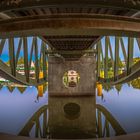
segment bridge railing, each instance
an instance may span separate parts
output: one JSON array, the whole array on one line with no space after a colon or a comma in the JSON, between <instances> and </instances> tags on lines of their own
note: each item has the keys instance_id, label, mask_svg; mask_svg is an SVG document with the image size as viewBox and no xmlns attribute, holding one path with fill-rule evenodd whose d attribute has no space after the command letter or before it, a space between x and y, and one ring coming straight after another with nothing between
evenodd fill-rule
<instances>
[{"instance_id":1,"label":"bridge railing","mask_svg":"<svg viewBox=\"0 0 140 140\"><path fill-rule=\"evenodd\" d=\"M47 81L47 64L48 66L47 59L46 50L48 47L48 45L41 38L37 37L22 37L18 38L13 38L1 39L0 42L0 58L1 56L0 65L0 76L1 76L6 79L10 80L16 83L28 85L38 85L43 83ZM6 55L8 60L9 61L5 62L6 61L4 57Z\"/></svg>"},{"instance_id":2,"label":"bridge railing","mask_svg":"<svg viewBox=\"0 0 140 140\"><path fill-rule=\"evenodd\" d=\"M99 40L97 44L96 43L97 53L97 77L98 81L106 83L110 83L115 84L124 82L132 80L139 76L137 73L140 71L139 65L140 61L140 39L138 38L133 38L129 37L124 39L123 37L115 37L114 39L111 37L107 36L103 39ZM136 58L134 49L138 50L137 51L138 56Z\"/></svg>"}]
</instances>

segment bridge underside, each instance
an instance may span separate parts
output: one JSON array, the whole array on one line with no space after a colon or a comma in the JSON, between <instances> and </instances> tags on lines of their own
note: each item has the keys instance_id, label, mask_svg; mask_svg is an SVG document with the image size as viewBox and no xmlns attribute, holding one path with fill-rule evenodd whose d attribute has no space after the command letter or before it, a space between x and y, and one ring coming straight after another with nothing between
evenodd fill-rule
<instances>
[{"instance_id":1,"label":"bridge underside","mask_svg":"<svg viewBox=\"0 0 140 140\"><path fill-rule=\"evenodd\" d=\"M77 1L73 0L46 0L41 0L37 1L31 0L13 0L15 1L6 0L0 2L1 7L0 8L0 37L4 39L5 38L35 36L39 36L49 47L49 49L44 48L42 53L43 57L43 65L45 66L45 70L43 68L43 76L42 81L45 82L47 78L46 75L46 68L45 64L46 56L51 57L56 57L60 58L66 62L70 66L61 66L66 70L74 68L75 63L80 62L83 57L90 56L95 56L96 52L99 57L98 43L102 38L104 36L109 36L111 35L118 36L140 37L140 2L132 0L119 0L115 1L109 0L108 1L102 0L81 0ZM20 83L30 85L35 82L29 82L29 66L28 62L27 55L24 56L25 73L26 77L22 83L21 78L16 79L15 60L14 51L10 58L11 64L11 76L8 71L9 76ZM38 62L37 52L37 45L36 40L33 46L36 56L35 64L36 70L36 83L33 85L38 85L43 82L39 79L39 66L41 62ZM115 58L111 60L115 63L113 66L115 70L114 75L115 78L111 78L116 80L117 74L117 69L118 62L116 58L117 51L115 51ZM131 48L128 53L127 68L127 77L131 76L135 73L128 73L130 66L132 55L130 57L129 55ZM107 63L105 63L105 77L101 79L98 72L98 77L104 82L108 81L107 70ZM91 75L95 70L95 66L92 66L92 70ZM26 55L28 52L25 45L24 50ZM52 68L49 72L51 76L53 75ZM99 58L98 61L98 70L100 69L99 64ZM105 60L107 62L108 58L107 54ZM95 79L95 72L93 75L93 79ZM82 67L78 63L77 67ZM127 46L130 48L132 43ZM27 45L25 39L23 42ZM89 72L85 70L84 74ZM54 67L55 71L58 68ZM1 47L3 46L1 41ZM104 46L107 48L108 49L107 45ZM62 84L62 78L60 83ZM126 82L126 79L122 80ZM11 52L15 49L12 46L13 50ZM92 61L95 63L95 60Z\"/></svg>"},{"instance_id":2,"label":"bridge underside","mask_svg":"<svg viewBox=\"0 0 140 140\"><path fill-rule=\"evenodd\" d=\"M65 60L70 60L72 61L77 60L85 54L85 52L89 50L89 54L90 52L90 51L94 45L95 45L99 38L99 36L46 36L48 37L44 37L44 38L51 48L52 50L53 51L47 53L51 53L51 52L55 54L56 53L60 54L61 56L65 58ZM92 51L91 52L92 54Z\"/></svg>"}]
</instances>

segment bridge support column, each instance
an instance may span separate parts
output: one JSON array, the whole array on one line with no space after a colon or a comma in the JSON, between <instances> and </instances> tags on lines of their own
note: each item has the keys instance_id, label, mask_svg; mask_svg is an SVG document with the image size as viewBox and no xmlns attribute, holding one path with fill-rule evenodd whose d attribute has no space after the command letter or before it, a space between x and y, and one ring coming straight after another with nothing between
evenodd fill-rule
<instances>
[{"instance_id":1,"label":"bridge support column","mask_svg":"<svg viewBox=\"0 0 140 140\"><path fill-rule=\"evenodd\" d=\"M72 96L91 95L95 95L95 90L96 74L95 76L96 63L95 56L85 56L81 57L78 61L66 61L62 58L53 56L49 56L48 65L48 91L50 96ZM63 83L66 79L68 83L70 78L72 81L77 78L78 79L76 85L72 87L71 86L67 86ZM78 77L73 76L73 78L67 75L71 72L73 71L78 73Z\"/></svg>"}]
</instances>

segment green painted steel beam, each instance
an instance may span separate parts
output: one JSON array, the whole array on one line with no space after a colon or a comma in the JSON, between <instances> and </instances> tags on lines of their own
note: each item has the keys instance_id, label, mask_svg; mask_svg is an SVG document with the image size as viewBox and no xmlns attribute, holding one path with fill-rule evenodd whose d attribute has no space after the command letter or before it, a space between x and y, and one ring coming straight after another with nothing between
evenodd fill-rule
<instances>
[{"instance_id":1,"label":"green painted steel beam","mask_svg":"<svg viewBox=\"0 0 140 140\"><path fill-rule=\"evenodd\" d=\"M10 38L8 39L9 43L9 57L11 70L11 74L14 76L16 76L16 67L15 54L15 49L14 42L14 38Z\"/></svg>"},{"instance_id":2,"label":"green painted steel beam","mask_svg":"<svg viewBox=\"0 0 140 140\"><path fill-rule=\"evenodd\" d=\"M134 38L129 37L128 40L128 51L127 64L127 74L128 76L131 72L131 68L133 64L133 58L134 44Z\"/></svg>"},{"instance_id":3,"label":"green painted steel beam","mask_svg":"<svg viewBox=\"0 0 140 140\"><path fill-rule=\"evenodd\" d=\"M35 73L37 82L39 82L39 69L38 56L38 47L37 38L35 38L35 42L34 46L35 52Z\"/></svg>"},{"instance_id":4,"label":"green painted steel beam","mask_svg":"<svg viewBox=\"0 0 140 140\"><path fill-rule=\"evenodd\" d=\"M110 132L109 123L107 119L106 119L105 123L106 129L106 137L110 137Z\"/></svg>"},{"instance_id":5,"label":"green painted steel beam","mask_svg":"<svg viewBox=\"0 0 140 140\"><path fill-rule=\"evenodd\" d=\"M42 51L43 53L42 49L43 51L42 43L41 41L41 46L39 54L39 59L38 57L39 63L39 67L41 72L43 69L42 63L43 61L43 57L42 59L43 56ZM38 47L39 47L39 46L38 45Z\"/></svg>"},{"instance_id":6,"label":"green painted steel beam","mask_svg":"<svg viewBox=\"0 0 140 140\"><path fill-rule=\"evenodd\" d=\"M35 137L37 138L39 135L39 119L38 117L35 121Z\"/></svg>"},{"instance_id":7,"label":"green painted steel beam","mask_svg":"<svg viewBox=\"0 0 140 140\"><path fill-rule=\"evenodd\" d=\"M0 43L0 57L1 55L3 50L6 40L4 39L2 39Z\"/></svg>"},{"instance_id":8,"label":"green painted steel beam","mask_svg":"<svg viewBox=\"0 0 140 140\"><path fill-rule=\"evenodd\" d=\"M102 70L104 67L104 60L103 47L101 42L101 55L102 61L101 59L102 63Z\"/></svg>"},{"instance_id":9,"label":"green painted steel beam","mask_svg":"<svg viewBox=\"0 0 140 140\"><path fill-rule=\"evenodd\" d=\"M97 128L98 131L98 135L100 139L102 136L102 116L101 111L97 110L98 123L98 127L97 125L98 129Z\"/></svg>"},{"instance_id":10,"label":"green painted steel beam","mask_svg":"<svg viewBox=\"0 0 140 140\"><path fill-rule=\"evenodd\" d=\"M101 67L101 39L97 44L97 77L99 81Z\"/></svg>"},{"instance_id":11,"label":"green painted steel beam","mask_svg":"<svg viewBox=\"0 0 140 140\"><path fill-rule=\"evenodd\" d=\"M19 55L21 50L22 44L22 40L23 42L22 38L20 38L17 51L16 56L16 66L17 66Z\"/></svg>"},{"instance_id":12,"label":"green painted steel beam","mask_svg":"<svg viewBox=\"0 0 140 140\"><path fill-rule=\"evenodd\" d=\"M104 65L104 78L107 79L108 77L108 57L109 59L108 52L108 39L109 38L105 37L105 52Z\"/></svg>"},{"instance_id":13,"label":"green painted steel beam","mask_svg":"<svg viewBox=\"0 0 140 140\"><path fill-rule=\"evenodd\" d=\"M32 41L31 46L31 50L29 54L30 54L29 63L29 67L31 67L32 58L34 49L35 42L35 38L33 38Z\"/></svg>"},{"instance_id":14,"label":"green painted steel beam","mask_svg":"<svg viewBox=\"0 0 140 140\"><path fill-rule=\"evenodd\" d=\"M47 134L47 117L48 113L47 115L47 109L46 109L43 114L43 137L45 138Z\"/></svg>"},{"instance_id":15,"label":"green painted steel beam","mask_svg":"<svg viewBox=\"0 0 140 140\"><path fill-rule=\"evenodd\" d=\"M45 50L46 50L46 46L44 42L42 42L42 46L43 60L43 76L45 81L47 78L47 70L46 61L47 63L46 59L46 55Z\"/></svg>"},{"instance_id":16,"label":"green painted steel beam","mask_svg":"<svg viewBox=\"0 0 140 140\"><path fill-rule=\"evenodd\" d=\"M28 56L28 50L27 37L23 37L23 47L24 59L24 63L25 71L26 81L29 82L29 69Z\"/></svg>"},{"instance_id":17,"label":"green painted steel beam","mask_svg":"<svg viewBox=\"0 0 140 140\"><path fill-rule=\"evenodd\" d=\"M112 64L113 70L114 68L114 64L113 53L111 44L110 39L108 36L108 42L110 55Z\"/></svg>"},{"instance_id":18,"label":"green painted steel beam","mask_svg":"<svg viewBox=\"0 0 140 140\"><path fill-rule=\"evenodd\" d=\"M114 62L115 60L114 65L114 81L116 81L118 77L119 63L119 44L120 46L119 41L120 38L119 37L115 37L115 58Z\"/></svg>"}]
</instances>

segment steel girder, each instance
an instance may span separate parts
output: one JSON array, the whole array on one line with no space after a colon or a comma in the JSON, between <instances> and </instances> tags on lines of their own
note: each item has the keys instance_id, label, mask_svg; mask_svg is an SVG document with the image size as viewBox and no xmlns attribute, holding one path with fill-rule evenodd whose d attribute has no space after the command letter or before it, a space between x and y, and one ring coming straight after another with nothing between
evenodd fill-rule
<instances>
[{"instance_id":1,"label":"steel girder","mask_svg":"<svg viewBox=\"0 0 140 140\"><path fill-rule=\"evenodd\" d=\"M127 82L128 82L140 76L140 61L134 63L134 45L135 43L134 38L130 37L128 37L128 43L124 42L123 38L121 37L115 37L114 42L114 47L112 46L111 48L111 43L109 38L107 35L105 38L105 47L101 42L103 41L99 41L97 44L97 51L97 71L98 81L103 82L101 83L116 84ZM120 63L122 60L120 56L120 50L122 51L122 55L124 59L123 64L123 70L122 72L122 67ZM139 39L136 39L138 46L139 49ZM112 76L108 74L112 71ZM104 75L99 74L104 71ZM107 61L110 59L110 62ZM110 64L111 62L112 64L112 65ZM126 45L127 43L127 47ZM109 66L110 65L112 66Z\"/></svg>"},{"instance_id":2,"label":"steel girder","mask_svg":"<svg viewBox=\"0 0 140 140\"><path fill-rule=\"evenodd\" d=\"M136 37L140 36L140 19L133 18L129 18L117 16L112 16L98 15L94 14L96 15L68 15L70 16L64 15L42 16L35 16L18 18L3 20L0 21L0 37L13 37L17 36L40 35L112 35L129 36Z\"/></svg>"}]
</instances>

